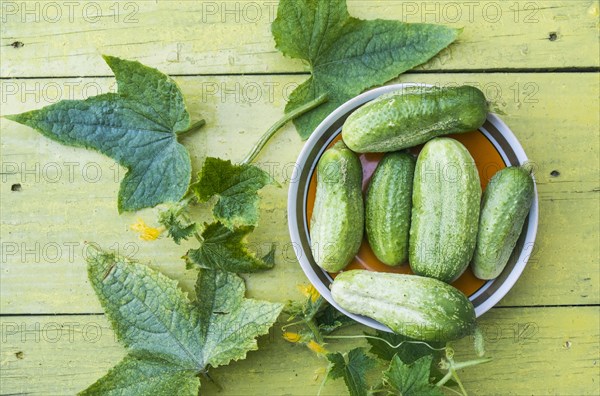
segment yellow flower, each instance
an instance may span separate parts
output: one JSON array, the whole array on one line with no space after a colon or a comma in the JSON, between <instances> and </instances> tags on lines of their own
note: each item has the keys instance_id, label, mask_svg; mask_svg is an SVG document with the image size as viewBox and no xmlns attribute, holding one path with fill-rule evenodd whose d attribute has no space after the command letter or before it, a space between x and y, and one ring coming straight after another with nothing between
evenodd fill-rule
<instances>
[{"instance_id":1,"label":"yellow flower","mask_svg":"<svg viewBox=\"0 0 600 396\"><path fill-rule=\"evenodd\" d=\"M300 334L292 332L285 332L283 333L283 337L286 341L290 342L295 343L299 342L301 338Z\"/></svg>"},{"instance_id":2,"label":"yellow flower","mask_svg":"<svg viewBox=\"0 0 600 396\"><path fill-rule=\"evenodd\" d=\"M299 285L298 287L301 293L305 296L310 298L313 303L317 301L317 300L320 296L319 292L315 289L313 285Z\"/></svg>"},{"instance_id":3,"label":"yellow flower","mask_svg":"<svg viewBox=\"0 0 600 396\"><path fill-rule=\"evenodd\" d=\"M138 218L136 223L131 225L130 228L135 231L139 233L140 239L148 241L156 240L165 229L164 227L156 228L148 226L141 218Z\"/></svg>"},{"instance_id":4,"label":"yellow flower","mask_svg":"<svg viewBox=\"0 0 600 396\"><path fill-rule=\"evenodd\" d=\"M322 345L318 343L313 340L312 340L307 343L307 347L314 352L318 354L325 354L328 352L327 351Z\"/></svg>"}]
</instances>

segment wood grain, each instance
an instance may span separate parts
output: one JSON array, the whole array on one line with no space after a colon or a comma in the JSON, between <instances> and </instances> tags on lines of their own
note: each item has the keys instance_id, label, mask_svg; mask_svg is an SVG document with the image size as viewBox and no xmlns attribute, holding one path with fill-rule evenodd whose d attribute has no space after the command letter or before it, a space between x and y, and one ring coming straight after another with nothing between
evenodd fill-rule
<instances>
[{"instance_id":1,"label":"wood grain","mask_svg":"<svg viewBox=\"0 0 600 396\"><path fill-rule=\"evenodd\" d=\"M598 307L559 308L494 308L481 321L488 356L494 358L490 364L461 370L460 376L467 390L474 395L513 395L536 394L587 395L597 394L599 389L600 372ZM4 317L0 319L3 343L0 370L0 386L4 394L55 395L72 394L90 385L123 357L126 350L117 343L105 316L75 316ZM281 338L280 326L276 325L270 334L259 339L259 350L248 354L247 359L210 371L211 375L225 389L220 393L207 379L202 382L202 395L316 395L327 363L323 358L319 358L302 345L289 344ZM474 358L471 339L465 338L454 345L457 362ZM346 351L356 346L365 346L364 341L332 340L327 347L332 351ZM345 395L343 381L335 380L327 383L323 389L323 395ZM343 331L349 334L360 334L365 328L357 325ZM373 385L376 380L375 373L370 377Z\"/></svg>"},{"instance_id":2,"label":"wood grain","mask_svg":"<svg viewBox=\"0 0 600 396\"><path fill-rule=\"evenodd\" d=\"M300 61L285 58L276 50L270 31L270 24L276 13L277 1L156 1L146 0L90 2L57 2L45 0L33 2L3 1L0 40L1 77L110 76L110 71L99 55L106 54L140 60L171 74L281 73L305 71L307 66ZM464 29L457 43L420 68L427 70L458 70L586 68L599 66L598 3L590 0L494 1L459 2L450 0L434 1L408 1L390 0L376 1L349 1L350 14L365 19L384 18L413 23L437 23Z\"/></svg>"},{"instance_id":3,"label":"wood grain","mask_svg":"<svg viewBox=\"0 0 600 396\"><path fill-rule=\"evenodd\" d=\"M492 363L460 372L466 388L473 395L520 395L529 394L588 395L600 394L600 340L599 207L600 76L593 72L600 66L598 33L600 6L596 0L432 1L348 0L350 14L364 19L381 18L433 23L465 28L458 41L429 62L395 81L437 84L474 84L484 91L493 108L515 133L533 163L540 201L540 221L535 250L522 276L506 297L480 319ZM239 161L267 128L280 117L290 92L309 76L306 63L285 57L276 50L270 29L278 1L157 1L153 0L70 2L42 1L0 1L0 116L35 109L62 99L77 99L117 89L101 53L139 60L177 77L194 119L206 118L207 126L180 139L190 151L197 172L207 154ZM191 291L196 272L186 271L181 256L195 243L185 242L179 247L165 237L153 242L142 242L129 227L138 217L154 225L157 209L118 216L116 206L117 188L126 171L98 153L62 146L25 127L0 117L0 394L60 395L77 393L100 377L124 355L88 283L84 259L87 242L138 259L178 280L182 288ZM286 213L287 189L297 156L303 144L290 124L275 137L256 161L282 184L282 188L268 187L261 191L261 221L250 242L259 255L275 242L278 246L275 269L245 277L250 297L282 301L301 298L296 286L307 281L296 260L288 237ZM317 394L327 362L301 346L283 342L279 324L259 340L260 351L249 353L247 359L210 372L225 390L219 393L215 385L203 380L202 394L287 395ZM326 384L322 395L347 394L342 380ZM344 351L365 342L355 340L335 340L327 348ZM472 358L469 338L455 344L459 359ZM210 219L210 205L194 207L194 217L201 221ZM366 328L357 325L343 331L356 335Z\"/></svg>"}]
</instances>

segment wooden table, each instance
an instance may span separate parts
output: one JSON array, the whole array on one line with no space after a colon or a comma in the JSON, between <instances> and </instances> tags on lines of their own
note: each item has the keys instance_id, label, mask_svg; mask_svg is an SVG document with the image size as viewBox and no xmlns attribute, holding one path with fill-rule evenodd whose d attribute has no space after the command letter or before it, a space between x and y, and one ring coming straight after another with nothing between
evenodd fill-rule
<instances>
[{"instance_id":1,"label":"wooden table","mask_svg":"<svg viewBox=\"0 0 600 396\"><path fill-rule=\"evenodd\" d=\"M480 320L486 329L487 349L494 362L462 372L465 386L473 394L600 394L599 299L599 2L591 0L553 1L510 1L441 2L349 1L350 13L363 18L393 18L411 22L435 22L465 28L458 42L425 65L398 78L395 82L468 83L481 87L518 138L536 167L535 175L539 191L540 223L534 253L519 281L506 297ZM62 99L79 98L115 90L114 77L99 55L108 54L138 60L174 76L183 91L193 118L206 118L207 127L182 139L191 152L195 170L207 154L238 160L283 111L288 93L308 76L306 64L283 57L275 48L269 28L277 2L263 1L135 1L55 2L1 2L0 39L2 115L35 109ZM153 223L157 210L118 215L116 205L117 190L125 170L103 155L54 143L32 129L1 119L1 318L0 394L73 394L95 381L123 356L85 274L85 240L147 263L181 282L182 287L190 291L196 273L186 270L180 257L192 244L177 246L165 238L152 242L141 241L129 227L138 217ZM291 166L303 144L290 124L279 133L257 161L283 184L283 188L267 187L263 192L261 223L251 240L263 250L273 241L278 244L276 269L246 277L250 297L282 301L302 298L296 286L307 281L290 248L286 220L286 198ZM326 363L304 347L283 341L278 324L270 335L260 339L260 351L250 353L247 359L212 371L227 395L316 395ZM342 381L329 382L323 394L345 394ZM343 350L360 343L332 342L329 348ZM217 394L216 387L205 381L203 394ZM468 339L457 343L456 350L471 351ZM207 207L199 207L197 217L207 216ZM355 326L350 332L357 333L365 329Z\"/></svg>"}]
</instances>

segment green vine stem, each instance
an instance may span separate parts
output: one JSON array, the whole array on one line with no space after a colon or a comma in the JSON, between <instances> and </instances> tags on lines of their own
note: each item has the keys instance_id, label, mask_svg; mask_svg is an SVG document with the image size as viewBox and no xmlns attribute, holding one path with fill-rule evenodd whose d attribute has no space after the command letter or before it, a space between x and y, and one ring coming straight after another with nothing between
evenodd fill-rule
<instances>
[{"instance_id":1,"label":"green vine stem","mask_svg":"<svg viewBox=\"0 0 600 396\"><path fill-rule=\"evenodd\" d=\"M461 391L464 396L468 396L468 395L457 373L453 367L451 367L450 370L454 379L457 383L458 384Z\"/></svg>"},{"instance_id":2,"label":"green vine stem","mask_svg":"<svg viewBox=\"0 0 600 396\"><path fill-rule=\"evenodd\" d=\"M493 360L492 358L480 358L482 359L477 359L461 362L452 362L452 368L456 370L464 369L464 368L481 364L486 363L487 363Z\"/></svg>"},{"instance_id":3,"label":"green vine stem","mask_svg":"<svg viewBox=\"0 0 600 396\"><path fill-rule=\"evenodd\" d=\"M197 232L199 231L195 231L194 230L193 235L197 241L201 244L205 243L204 242L204 238ZM180 213L181 217L190 224L193 223L192 219L185 213Z\"/></svg>"},{"instance_id":4,"label":"green vine stem","mask_svg":"<svg viewBox=\"0 0 600 396\"><path fill-rule=\"evenodd\" d=\"M308 320L310 321L306 321L306 324L312 333L315 339L319 344L323 344L323 336L321 335L319 330L313 320Z\"/></svg>"},{"instance_id":5,"label":"green vine stem","mask_svg":"<svg viewBox=\"0 0 600 396\"><path fill-rule=\"evenodd\" d=\"M207 379L214 384L219 392L223 391L223 387L221 386L219 382L218 382L210 375L208 371L202 371L196 376L201 377L201 376ZM197 394L200 395L200 393Z\"/></svg>"},{"instance_id":6,"label":"green vine stem","mask_svg":"<svg viewBox=\"0 0 600 396\"><path fill-rule=\"evenodd\" d=\"M477 359L461 362L456 363L452 358L448 358L448 360L444 360L441 362L446 362L447 365L449 365L448 370L444 377L434 385L438 387L443 387L450 378L454 378L462 392L462 395L466 396L467 394L465 389L458 375L457 370L463 369L467 367L473 366L489 362L493 359L489 358L485 358Z\"/></svg>"},{"instance_id":7,"label":"green vine stem","mask_svg":"<svg viewBox=\"0 0 600 396\"><path fill-rule=\"evenodd\" d=\"M452 376L452 372L449 370L442 379L439 380L435 385L438 387L442 387Z\"/></svg>"},{"instance_id":8,"label":"green vine stem","mask_svg":"<svg viewBox=\"0 0 600 396\"><path fill-rule=\"evenodd\" d=\"M296 321L291 323L288 323L282 326L281 325L281 330L284 331L288 328L292 326L298 325L299 324L303 324L307 322L303 319L303 320Z\"/></svg>"},{"instance_id":9,"label":"green vine stem","mask_svg":"<svg viewBox=\"0 0 600 396\"><path fill-rule=\"evenodd\" d=\"M203 119L200 120L194 123L189 127L183 131L179 132L178 135L180 135L188 133L196 130L200 128L206 124L206 121Z\"/></svg>"},{"instance_id":10,"label":"green vine stem","mask_svg":"<svg viewBox=\"0 0 600 396\"><path fill-rule=\"evenodd\" d=\"M379 337L367 335L343 336L333 336L329 335L327 336L323 336L323 338L339 339L362 338L366 338L375 339L381 341L385 343L392 348L395 349L399 348L402 345L406 343L415 344L421 344L426 346L432 350L439 351L446 350L446 347L440 348L435 348L430 345L426 342L422 341L410 340L403 341L396 345L391 344L391 343L384 339Z\"/></svg>"},{"instance_id":11,"label":"green vine stem","mask_svg":"<svg viewBox=\"0 0 600 396\"><path fill-rule=\"evenodd\" d=\"M315 99L297 108L286 114L268 129L254 146L250 152L241 162L241 164L248 164L253 161L260 152L277 131L290 121L309 111L326 102L328 99L326 94L323 94Z\"/></svg>"}]
</instances>

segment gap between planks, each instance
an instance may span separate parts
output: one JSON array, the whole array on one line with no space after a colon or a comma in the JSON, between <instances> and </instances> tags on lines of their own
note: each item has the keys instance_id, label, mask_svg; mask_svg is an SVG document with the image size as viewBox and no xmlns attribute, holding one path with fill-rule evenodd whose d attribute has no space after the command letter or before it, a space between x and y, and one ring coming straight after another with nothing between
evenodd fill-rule
<instances>
[{"instance_id":1,"label":"gap between planks","mask_svg":"<svg viewBox=\"0 0 600 396\"><path fill-rule=\"evenodd\" d=\"M468 70L462 69L430 70L411 70L398 75L415 74L483 74L506 73L533 74L575 73L600 73L600 67L566 67L562 68L504 68L482 69L472 69ZM250 73L211 73L183 74L167 74L173 77L232 77L238 76L242 77L247 76L285 76L304 75L309 76L312 74L308 71L300 72L276 72L262 73L258 72ZM51 79L98 78L114 78L114 75L83 75L74 76L55 76L51 77L45 76L26 76L8 77L0 76L0 80L25 80L42 79L47 80Z\"/></svg>"},{"instance_id":2,"label":"gap between planks","mask_svg":"<svg viewBox=\"0 0 600 396\"><path fill-rule=\"evenodd\" d=\"M600 304L572 304L568 305L552 304L546 305L521 305L499 306L495 306L491 309L535 309L558 308L571 308L594 307L600 307ZM105 316L105 312L94 312L92 313L18 313L0 314L0 318L9 317L32 317L55 316Z\"/></svg>"}]
</instances>

